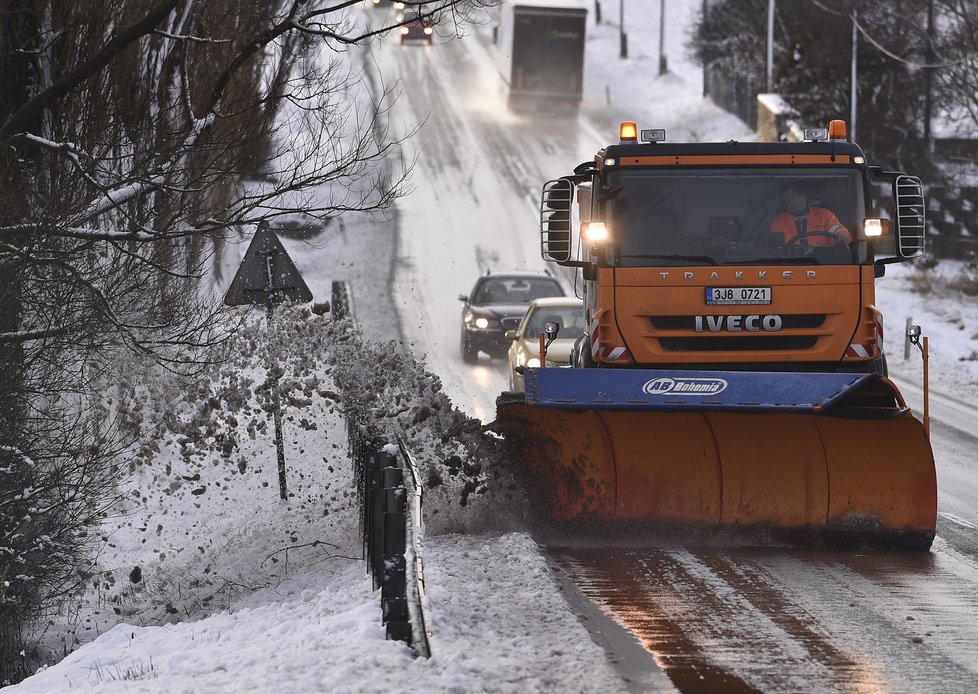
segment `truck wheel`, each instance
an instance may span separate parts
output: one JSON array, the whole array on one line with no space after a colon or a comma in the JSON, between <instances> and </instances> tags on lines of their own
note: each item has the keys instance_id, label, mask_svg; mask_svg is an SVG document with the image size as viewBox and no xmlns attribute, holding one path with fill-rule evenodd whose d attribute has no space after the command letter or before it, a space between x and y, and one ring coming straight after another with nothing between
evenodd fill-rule
<instances>
[{"instance_id":1,"label":"truck wheel","mask_svg":"<svg viewBox=\"0 0 978 694\"><path fill-rule=\"evenodd\" d=\"M577 340L573 348L571 362L576 368L594 368L598 365L594 361L590 349L588 337L586 334Z\"/></svg>"},{"instance_id":2,"label":"truck wheel","mask_svg":"<svg viewBox=\"0 0 978 694\"><path fill-rule=\"evenodd\" d=\"M871 367L871 372L880 375L884 377L888 377L888 368L885 353L880 358L872 362Z\"/></svg>"}]
</instances>

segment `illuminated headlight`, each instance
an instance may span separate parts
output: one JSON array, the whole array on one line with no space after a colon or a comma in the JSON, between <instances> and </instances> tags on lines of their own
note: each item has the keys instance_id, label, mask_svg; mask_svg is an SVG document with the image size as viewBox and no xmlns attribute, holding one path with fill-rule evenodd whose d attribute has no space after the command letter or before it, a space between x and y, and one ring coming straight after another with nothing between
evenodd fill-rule
<instances>
[{"instance_id":1,"label":"illuminated headlight","mask_svg":"<svg viewBox=\"0 0 978 694\"><path fill-rule=\"evenodd\" d=\"M889 234L889 220L881 218L868 218L864 220L863 228L864 234L867 238L881 237Z\"/></svg>"},{"instance_id":2,"label":"illuminated headlight","mask_svg":"<svg viewBox=\"0 0 978 694\"><path fill-rule=\"evenodd\" d=\"M588 241L594 243L606 242L609 238L609 234L607 228L603 222L591 222L586 225L583 234L584 238Z\"/></svg>"},{"instance_id":3,"label":"illuminated headlight","mask_svg":"<svg viewBox=\"0 0 978 694\"><path fill-rule=\"evenodd\" d=\"M496 321L486 316L480 316L470 312L468 312L464 317L464 322L468 325L481 329L486 329Z\"/></svg>"},{"instance_id":4,"label":"illuminated headlight","mask_svg":"<svg viewBox=\"0 0 978 694\"><path fill-rule=\"evenodd\" d=\"M430 27L425 27L424 29L424 33L427 35L431 35L433 31L434 30Z\"/></svg>"},{"instance_id":5,"label":"illuminated headlight","mask_svg":"<svg viewBox=\"0 0 978 694\"><path fill-rule=\"evenodd\" d=\"M540 365L540 361L538 357L533 357L528 360L526 366L532 368L538 368Z\"/></svg>"},{"instance_id":6,"label":"illuminated headlight","mask_svg":"<svg viewBox=\"0 0 978 694\"><path fill-rule=\"evenodd\" d=\"M410 32L409 31L408 27L401 27L400 32L402 35L406 35Z\"/></svg>"},{"instance_id":7,"label":"illuminated headlight","mask_svg":"<svg viewBox=\"0 0 978 694\"><path fill-rule=\"evenodd\" d=\"M395 2L393 6L397 9L403 9L404 7L404 2Z\"/></svg>"}]
</instances>

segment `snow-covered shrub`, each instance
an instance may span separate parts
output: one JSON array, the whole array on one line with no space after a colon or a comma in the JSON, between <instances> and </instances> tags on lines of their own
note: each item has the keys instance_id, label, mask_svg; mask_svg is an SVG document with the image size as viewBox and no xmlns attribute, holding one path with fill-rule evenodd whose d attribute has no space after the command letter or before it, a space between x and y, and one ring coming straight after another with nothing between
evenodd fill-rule
<instances>
[{"instance_id":1,"label":"snow-covered shrub","mask_svg":"<svg viewBox=\"0 0 978 694\"><path fill-rule=\"evenodd\" d=\"M360 412L369 417L389 443L400 437L421 468L427 533L436 533L513 526L521 515L512 509L513 484L504 482L502 444L449 401L438 378L393 343L366 342L347 322L334 322L303 307L281 306L268 322L262 311L242 310L240 329L210 357L214 361L199 373L185 376L153 366L130 369L118 387L118 421L139 444L130 464L119 473L124 500L103 527L104 545L88 582L85 604L100 606L96 625L103 630L118 621L157 623L197 616L228 607L249 592L279 583L294 572L331 558L359 559L359 520L346 439L346 418ZM288 500L279 499L273 416L277 406L283 418Z\"/></svg>"},{"instance_id":2,"label":"snow-covered shrub","mask_svg":"<svg viewBox=\"0 0 978 694\"><path fill-rule=\"evenodd\" d=\"M514 513L513 502L519 500L502 460L506 453L501 442L483 429L482 423L459 410L443 391L440 379L428 370L423 362L400 350L394 342L382 343L365 340L346 323L340 322L329 326L331 375L341 391L348 416L364 416L382 429L391 443L399 438L417 461L425 494L425 518L428 531L434 533L455 532L504 526L519 522L520 513Z\"/></svg>"}]
</instances>

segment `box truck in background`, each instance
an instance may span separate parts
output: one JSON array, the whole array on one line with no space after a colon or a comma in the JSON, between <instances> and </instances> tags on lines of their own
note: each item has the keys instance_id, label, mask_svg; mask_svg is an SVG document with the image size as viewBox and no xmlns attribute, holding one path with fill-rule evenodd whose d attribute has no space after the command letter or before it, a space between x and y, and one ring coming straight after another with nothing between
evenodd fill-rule
<instances>
[{"instance_id":1,"label":"box truck in background","mask_svg":"<svg viewBox=\"0 0 978 694\"><path fill-rule=\"evenodd\" d=\"M518 111L576 109L581 102L583 89L585 38L587 11L583 1L567 0L508 0L502 7L496 39L500 60L500 70L509 87L508 102L511 109Z\"/></svg>"}]
</instances>

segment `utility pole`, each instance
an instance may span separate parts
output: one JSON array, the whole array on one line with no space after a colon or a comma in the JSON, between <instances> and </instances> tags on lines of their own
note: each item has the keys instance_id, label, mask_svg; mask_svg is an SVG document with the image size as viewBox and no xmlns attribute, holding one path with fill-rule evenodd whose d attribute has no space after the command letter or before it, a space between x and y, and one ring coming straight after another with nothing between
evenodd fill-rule
<instances>
[{"instance_id":1,"label":"utility pole","mask_svg":"<svg viewBox=\"0 0 978 694\"><path fill-rule=\"evenodd\" d=\"M768 7L767 30L767 37L766 76L767 80L766 89L767 93L773 93L773 40L775 0L769 0Z\"/></svg>"},{"instance_id":2,"label":"utility pole","mask_svg":"<svg viewBox=\"0 0 978 694\"><path fill-rule=\"evenodd\" d=\"M624 10L624 0L620 0L619 14L620 34L620 58L625 60L628 56L627 45L627 34L625 33Z\"/></svg>"},{"instance_id":3,"label":"utility pole","mask_svg":"<svg viewBox=\"0 0 978 694\"><path fill-rule=\"evenodd\" d=\"M851 61L851 78L850 111L849 142L856 142L857 110L857 40L858 34L857 11L854 7L852 15Z\"/></svg>"},{"instance_id":4,"label":"utility pole","mask_svg":"<svg viewBox=\"0 0 978 694\"><path fill-rule=\"evenodd\" d=\"M933 68L927 67L925 71L925 102L924 125L924 139L926 151L932 154L934 146L931 127L932 113L932 88ZM927 44L925 54L925 61L929 66L935 63L933 15L934 5L933 0L929 0L927 16Z\"/></svg>"},{"instance_id":5,"label":"utility pole","mask_svg":"<svg viewBox=\"0 0 978 694\"><path fill-rule=\"evenodd\" d=\"M659 76L666 74L667 70L667 63L664 51L664 26L665 0L660 0L660 21L659 44Z\"/></svg>"}]
</instances>

